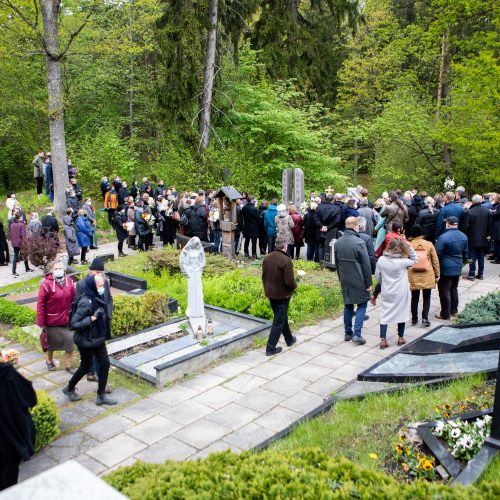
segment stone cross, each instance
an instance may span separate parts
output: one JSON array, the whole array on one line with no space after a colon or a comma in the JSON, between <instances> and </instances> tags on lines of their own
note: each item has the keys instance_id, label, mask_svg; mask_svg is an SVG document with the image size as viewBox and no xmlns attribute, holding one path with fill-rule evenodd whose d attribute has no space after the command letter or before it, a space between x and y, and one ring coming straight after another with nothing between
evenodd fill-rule
<instances>
[{"instance_id":1,"label":"stone cross","mask_svg":"<svg viewBox=\"0 0 500 500\"><path fill-rule=\"evenodd\" d=\"M205 264L205 255L203 247L198 237L192 237L185 246L182 251L179 259L182 272L186 275L188 284L188 305L186 311L192 331L195 336L200 326L204 334L206 329L206 319L204 307L202 283L202 275Z\"/></svg>"},{"instance_id":2,"label":"stone cross","mask_svg":"<svg viewBox=\"0 0 500 500\"><path fill-rule=\"evenodd\" d=\"M329 187L325 190L325 193L329 195L333 194L334 191L332 187L331 186L327 186Z\"/></svg>"}]
</instances>

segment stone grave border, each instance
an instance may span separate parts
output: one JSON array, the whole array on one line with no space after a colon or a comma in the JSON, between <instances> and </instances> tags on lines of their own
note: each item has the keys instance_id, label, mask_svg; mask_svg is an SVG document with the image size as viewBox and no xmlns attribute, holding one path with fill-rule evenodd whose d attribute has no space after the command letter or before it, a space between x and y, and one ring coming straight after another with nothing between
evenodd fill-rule
<instances>
[{"instance_id":1,"label":"stone grave border","mask_svg":"<svg viewBox=\"0 0 500 500\"><path fill-rule=\"evenodd\" d=\"M181 251L191 238L191 237L183 235L177 232L176 235L176 249ZM201 243L203 247L204 252L207 253L214 253L214 248L213 243L199 240Z\"/></svg>"},{"instance_id":2,"label":"stone grave border","mask_svg":"<svg viewBox=\"0 0 500 500\"><path fill-rule=\"evenodd\" d=\"M498 326L500 332L500 321L486 323L439 325L434 328L422 336L405 345L402 349L389 355L357 375L357 381L377 382L402 383L419 380L433 380L437 378L446 378L453 377L454 373L443 373L438 375L430 373L397 375L399 374L371 374L372 370L385 363L399 354L412 354L411 348L420 342L425 341L425 338L444 326L460 329L474 327ZM471 372L465 375L475 373L485 373L488 378L495 377L497 370L495 367L490 370L475 372ZM469 345L472 342L470 340L462 342L463 346ZM466 351L462 350L453 352L477 352L477 350ZM416 355L426 355L419 353L412 353ZM485 350L497 350L489 348ZM432 353L427 354L432 356Z\"/></svg>"},{"instance_id":3,"label":"stone grave border","mask_svg":"<svg viewBox=\"0 0 500 500\"><path fill-rule=\"evenodd\" d=\"M116 271L107 271L106 274L110 282L110 287L130 293L131 292L136 292L133 294L141 294L145 292L148 287L147 280L123 273ZM130 281L130 285L126 284Z\"/></svg>"}]
</instances>

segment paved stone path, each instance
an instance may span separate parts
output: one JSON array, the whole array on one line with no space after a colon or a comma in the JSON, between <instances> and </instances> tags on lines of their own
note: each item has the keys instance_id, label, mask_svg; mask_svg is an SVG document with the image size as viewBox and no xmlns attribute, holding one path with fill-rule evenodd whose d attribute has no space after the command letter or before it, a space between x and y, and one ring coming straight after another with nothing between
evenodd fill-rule
<instances>
[{"instance_id":1,"label":"paved stone path","mask_svg":"<svg viewBox=\"0 0 500 500\"><path fill-rule=\"evenodd\" d=\"M297 333L298 343L290 349L285 347L283 353L271 358L266 357L263 350L254 350L228 360L202 374L156 392L113 413L63 436L43 450L21 468L21 480L52 466L73 458L98 475L139 460L147 462L162 462L168 459L184 460L207 456L212 451L230 449L236 451L253 448L287 427L318 406L335 391L356 378L357 374L398 349L394 327L390 329L388 339L390 347L382 352L379 348L378 328L379 306L370 307L363 334L367 340L366 346L358 346L343 341L342 318L323 320L319 324L302 328ZM499 287L498 274L500 267L488 263L485 281L460 281L460 309L468 302ZM406 331L406 338L410 341L424 334L428 329L409 326ZM440 322L433 320L439 304L438 295L436 290L433 294L430 318L434 327ZM84 414L87 410L89 419L95 416L91 401L82 410L75 406L75 413ZM36 363L25 367L30 371ZM74 411L69 405L65 411ZM45 379L55 378L45 374Z\"/></svg>"}]
</instances>

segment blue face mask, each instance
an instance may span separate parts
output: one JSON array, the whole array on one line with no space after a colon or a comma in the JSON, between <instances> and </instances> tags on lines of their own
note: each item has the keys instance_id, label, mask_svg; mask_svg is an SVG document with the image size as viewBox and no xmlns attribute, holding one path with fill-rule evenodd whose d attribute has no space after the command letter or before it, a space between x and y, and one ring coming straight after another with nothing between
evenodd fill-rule
<instances>
[{"instance_id":1,"label":"blue face mask","mask_svg":"<svg viewBox=\"0 0 500 500\"><path fill-rule=\"evenodd\" d=\"M100 296L104 295L105 291L105 288L103 287L99 287L97 290L99 295L102 295Z\"/></svg>"},{"instance_id":2,"label":"blue face mask","mask_svg":"<svg viewBox=\"0 0 500 500\"><path fill-rule=\"evenodd\" d=\"M56 272L55 270L53 274L56 279L60 279L64 277L64 270L57 270Z\"/></svg>"}]
</instances>

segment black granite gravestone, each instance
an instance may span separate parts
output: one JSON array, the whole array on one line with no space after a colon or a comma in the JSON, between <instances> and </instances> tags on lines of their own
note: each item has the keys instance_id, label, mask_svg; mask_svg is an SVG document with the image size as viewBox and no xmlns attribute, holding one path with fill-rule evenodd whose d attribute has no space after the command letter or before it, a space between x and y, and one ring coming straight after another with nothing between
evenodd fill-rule
<instances>
[{"instance_id":1,"label":"black granite gravestone","mask_svg":"<svg viewBox=\"0 0 500 500\"><path fill-rule=\"evenodd\" d=\"M320 240L320 244L324 243L324 258L320 262L321 266L327 268L334 270L336 269L334 258L333 251L332 241L336 241L338 237L338 231L336 228L331 230L326 234L326 238Z\"/></svg>"},{"instance_id":2,"label":"black granite gravestone","mask_svg":"<svg viewBox=\"0 0 500 500\"><path fill-rule=\"evenodd\" d=\"M108 271L107 274L110 282L110 286L117 289L129 292L130 291L138 289L147 290L147 280L133 276L114 271Z\"/></svg>"}]
</instances>

